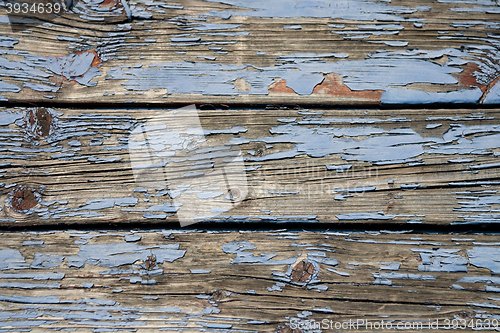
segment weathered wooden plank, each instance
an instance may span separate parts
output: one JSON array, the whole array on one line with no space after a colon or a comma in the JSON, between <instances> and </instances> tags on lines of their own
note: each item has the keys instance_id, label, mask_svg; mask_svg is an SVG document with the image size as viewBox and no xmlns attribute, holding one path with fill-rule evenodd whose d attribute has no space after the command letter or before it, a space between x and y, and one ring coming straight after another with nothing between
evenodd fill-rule
<instances>
[{"instance_id":1,"label":"weathered wooden plank","mask_svg":"<svg viewBox=\"0 0 500 333\"><path fill-rule=\"evenodd\" d=\"M196 101L224 103L312 103L343 104L470 103L493 104L499 101L499 67L498 42L499 13L497 3L491 0L377 1L300 1L284 0L244 2L239 0L203 1L198 0L161 2L107 0L102 2L74 1L71 8L53 16L28 13L29 18L7 15L7 8L0 8L4 18L0 24L1 78L0 93L5 101L92 103L188 103ZM128 21L126 6L131 13Z\"/></svg>"},{"instance_id":2,"label":"weathered wooden plank","mask_svg":"<svg viewBox=\"0 0 500 333\"><path fill-rule=\"evenodd\" d=\"M141 332L162 330L290 332L295 325L302 325L302 329L293 332L308 332L307 325L324 320L339 322L365 320L358 330L365 330L366 321L396 325L424 325L409 331L432 331L428 324L437 322L442 330L455 318L455 324L471 324L477 328L489 321L489 330L498 327L500 300L496 295L499 289L498 235L438 235L382 232L362 233L266 231L262 232L206 232L178 230L118 231L74 231L39 233L5 233L1 235L0 256L0 324L3 329L75 329L79 331L130 330ZM323 325L319 331L332 332Z\"/></svg>"},{"instance_id":3,"label":"weathered wooden plank","mask_svg":"<svg viewBox=\"0 0 500 333\"><path fill-rule=\"evenodd\" d=\"M488 224L499 222L499 158L500 131L498 109L374 110L352 109L310 111L302 109L263 110L125 109L100 110L27 108L10 108L0 110L1 167L0 224L17 226L65 223L180 223L184 226L195 222L278 223L379 223L437 225Z\"/></svg>"}]
</instances>

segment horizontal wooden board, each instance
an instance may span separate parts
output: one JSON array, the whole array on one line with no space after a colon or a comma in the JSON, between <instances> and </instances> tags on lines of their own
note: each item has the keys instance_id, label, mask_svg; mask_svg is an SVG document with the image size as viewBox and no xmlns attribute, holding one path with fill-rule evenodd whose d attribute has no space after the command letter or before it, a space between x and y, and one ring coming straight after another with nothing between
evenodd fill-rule
<instances>
[{"instance_id":1,"label":"horizontal wooden board","mask_svg":"<svg viewBox=\"0 0 500 333\"><path fill-rule=\"evenodd\" d=\"M446 103L496 104L500 99L498 37L500 10L494 0L434 0L368 1L364 0L338 1L302 1L282 0L245 2L240 0L141 1L111 0L96 2L74 0L70 8L64 8L56 16L30 12L21 16L8 13L9 7L0 8L2 19L0 25L0 93L3 101L18 102L111 103L131 103L150 104L202 102L241 103L364 104L368 105Z\"/></svg>"},{"instance_id":2,"label":"horizontal wooden board","mask_svg":"<svg viewBox=\"0 0 500 333\"><path fill-rule=\"evenodd\" d=\"M479 225L499 222L500 152L499 109L374 110L354 109L325 110L279 109L197 110L193 107L181 109L84 109L5 108L0 111L1 202L0 223L5 226L101 223L169 223L184 226L197 222L223 223L265 223L271 226L286 223L314 224L321 223L389 223L403 225Z\"/></svg>"},{"instance_id":3,"label":"horizontal wooden board","mask_svg":"<svg viewBox=\"0 0 500 333\"><path fill-rule=\"evenodd\" d=\"M500 250L497 235L438 235L382 232L362 233L270 231L266 232L207 232L174 230L129 231L73 231L37 233L5 233L1 235L0 256L0 324L2 330L31 330L124 331L151 332L161 330L185 331L256 332L310 332L312 325L333 325L364 320L354 331L367 331L366 325L380 325L375 331L392 331L379 328L382 322L392 324L393 330L406 324L407 331L436 331L436 320L441 330L459 325L460 331L493 330L498 327L500 300L497 296L500 288L498 257ZM314 332L330 332L335 330L322 326Z\"/></svg>"}]
</instances>

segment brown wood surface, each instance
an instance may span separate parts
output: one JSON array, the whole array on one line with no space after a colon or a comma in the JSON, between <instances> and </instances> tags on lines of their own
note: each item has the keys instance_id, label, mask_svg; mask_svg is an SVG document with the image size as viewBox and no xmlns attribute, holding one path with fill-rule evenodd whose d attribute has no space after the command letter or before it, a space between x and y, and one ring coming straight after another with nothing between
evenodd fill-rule
<instances>
[{"instance_id":1,"label":"brown wood surface","mask_svg":"<svg viewBox=\"0 0 500 333\"><path fill-rule=\"evenodd\" d=\"M165 329L177 331L270 332L291 332L294 325L306 325L306 320L342 322L362 320L373 322L422 324L424 329L408 329L408 331L437 331L428 325L438 320L440 329L445 329L452 320L466 320L468 325L490 322L490 331L498 326L500 299L496 296L499 289L498 264L495 257L499 251L498 236L474 234L433 235L429 234L376 232L295 232L291 231L231 232L202 232L194 230L108 231L69 231L6 233L1 235L0 257L9 254L10 260L0 262L0 304L2 329L45 331L51 329L74 329L78 331L127 330L147 332ZM368 331L361 325L352 331ZM308 332L307 325L295 332ZM322 332L336 331L323 327ZM392 331L385 328L371 331ZM462 331L473 331L471 326Z\"/></svg>"},{"instance_id":2,"label":"brown wood surface","mask_svg":"<svg viewBox=\"0 0 500 333\"><path fill-rule=\"evenodd\" d=\"M177 118L183 111L163 109L121 109L105 110L22 108L8 108L1 111L4 118L10 117L11 123L1 127L2 135L1 224L7 226L101 223L169 223L177 227L180 218L205 216L196 221L214 222L277 223L388 223L400 225L436 225L489 224L499 221L499 113L497 109L379 110L200 110L194 111L205 134L199 142L185 140L182 147L173 148L192 119L188 117ZM220 159L238 153L243 159L234 171L241 178L227 179L209 177L229 164ZM226 196L233 190L241 193L234 203ZM147 133L138 135L137 128L145 128ZM189 177L196 172L206 172L200 177ZM138 146L139 139L150 144ZM227 154L217 159L215 152ZM179 133L179 138L168 133Z\"/></svg>"},{"instance_id":3,"label":"brown wood surface","mask_svg":"<svg viewBox=\"0 0 500 333\"><path fill-rule=\"evenodd\" d=\"M0 26L0 35L7 36L2 41L0 95L10 102L121 103L155 104L200 102L237 103L365 104L476 103L496 104L499 100L497 81L500 73L498 47L499 10L496 1L360 1L294 1L287 0L259 1L242 5L236 0L227 0L218 2L194 0L161 2L107 0L102 2L74 1L71 8L62 10L59 15L43 15L28 13L20 17L7 13L7 8L0 8L4 18ZM122 3L128 3L131 15L129 20Z\"/></svg>"}]
</instances>

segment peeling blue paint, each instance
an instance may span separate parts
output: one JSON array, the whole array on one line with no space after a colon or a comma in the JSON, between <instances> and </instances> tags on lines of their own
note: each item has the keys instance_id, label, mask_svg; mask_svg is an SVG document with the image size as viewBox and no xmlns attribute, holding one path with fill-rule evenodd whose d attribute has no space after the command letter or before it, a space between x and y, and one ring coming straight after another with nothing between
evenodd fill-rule
<instances>
[{"instance_id":1,"label":"peeling blue paint","mask_svg":"<svg viewBox=\"0 0 500 333\"><path fill-rule=\"evenodd\" d=\"M247 250L255 249L256 247L247 241L240 241L236 242L231 242L222 246L222 250L226 253L236 253L237 257L230 263L235 264L260 265L280 265L291 264L295 262L296 258L294 257L289 259L275 260L270 260L277 255L275 254L266 254L262 253L258 256L256 256L251 253L246 251Z\"/></svg>"},{"instance_id":2,"label":"peeling blue paint","mask_svg":"<svg viewBox=\"0 0 500 333\"><path fill-rule=\"evenodd\" d=\"M5 36L4 35L0 36L0 47L14 48L14 45L18 44L19 40L15 38L9 36Z\"/></svg>"},{"instance_id":3,"label":"peeling blue paint","mask_svg":"<svg viewBox=\"0 0 500 333\"><path fill-rule=\"evenodd\" d=\"M5 110L7 111L0 111L0 126L4 126L9 125L15 122L23 117L22 113L10 110Z\"/></svg>"},{"instance_id":4,"label":"peeling blue paint","mask_svg":"<svg viewBox=\"0 0 500 333\"><path fill-rule=\"evenodd\" d=\"M35 240L26 240L28 241L23 241L22 245L25 246L43 246L44 242L45 241Z\"/></svg>"},{"instance_id":5,"label":"peeling blue paint","mask_svg":"<svg viewBox=\"0 0 500 333\"><path fill-rule=\"evenodd\" d=\"M302 26L300 25L284 25L283 29L286 30L301 30L302 28Z\"/></svg>"},{"instance_id":6,"label":"peeling blue paint","mask_svg":"<svg viewBox=\"0 0 500 333\"><path fill-rule=\"evenodd\" d=\"M496 247L474 247L473 249L467 250L467 254L469 258L470 263L476 267L485 268L490 270L492 274L500 274L500 261L496 260L498 259L500 254L500 248Z\"/></svg>"},{"instance_id":7,"label":"peeling blue paint","mask_svg":"<svg viewBox=\"0 0 500 333\"><path fill-rule=\"evenodd\" d=\"M151 254L155 255L157 264L165 261L172 262L184 256L186 250L179 250L179 244L162 244L150 247L141 246L134 243L116 243L112 244L106 244L80 245L78 256L72 256L68 257L68 267L84 267L86 263L90 265L98 265L102 267L118 267L122 265L130 265L139 260L145 261Z\"/></svg>"},{"instance_id":8,"label":"peeling blue paint","mask_svg":"<svg viewBox=\"0 0 500 333\"><path fill-rule=\"evenodd\" d=\"M381 101L382 104L430 104L434 103L453 104L466 104L468 103L473 104L477 103L482 96L482 91L477 87L473 89L466 89L448 92L441 92L433 93L420 90L399 88L389 88L382 94Z\"/></svg>"},{"instance_id":9,"label":"peeling blue paint","mask_svg":"<svg viewBox=\"0 0 500 333\"><path fill-rule=\"evenodd\" d=\"M325 268L329 271L344 277L349 277L350 275L349 273L340 271L337 270L329 267Z\"/></svg>"},{"instance_id":10,"label":"peeling blue paint","mask_svg":"<svg viewBox=\"0 0 500 333\"><path fill-rule=\"evenodd\" d=\"M354 91L389 89L388 86L403 86L413 83L456 84L458 82L451 74L461 72L461 69L446 65L442 66L428 61L429 57L433 57L439 52L422 51L423 55L412 52L388 52L384 51L372 54L370 58L363 60L328 62L305 61L316 59L326 59L330 57L348 57L344 54L318 54L310 53L283 55L277 58L278 65L267 67L256 67L252 65L230 65L214 64L198 62L194 63L188 62L152 63L146 68L132 68L125 66L111 68L107 73L106 79L126 80L123 84L127 90L142 91L161 88L167 89L168 94L177 93L195 93L209 95L238 95L242 94L267 95L269 87L277 76L287 81L287 86L300 95L310 95L316 85L320 84L324 79L323 74L334 73L342 74L344 78L344 84ZM236 89L233 82L238 79L244 79L250 84L250 88L247 92ZM467 53L451 49L441 50L441 55L446 54L454 57L467 56ZM391 100L386 98L387 103Z\"/></svg>"},{"instance_id":11,"label":"peeling blue paint","mask_svg":"<svg viewBox=\"0 0 500 333\"><path fill-rule=\"evenodd\" d=\"M125 241L128 242L133 242L140 241L142 237L140 234L129 234L125 235Z\"/></svg>"},{"instance_id":12,"label":"peeling blue paint","mask_svg":"<svg viewBox=\"0 0 500 333\"><path fill-rule=\"evenodd\" d=\"M0 279L23 279L44 280L61 280L65 277L65 273L31 273L27 272L25 273L0 273Z\"/></svg>"},{"instance_id":13,"label":"peeling blue paint","mask_svg":"<svg viewBox=\"0 0 500 333\"><path fill-rule=\"evenodd\" d=\"M217 2L248 9L245 11L233 11L229 10L221 11L212 11L211 15L226 16L230 15L237 16L266 17L288 18L293 17L305 17L326 18L351 20L362 21L405 21L404 14L410 14L418 11L416 9L400 6L393 6L384 1L371 1L357 0L346 1L342 0L324 1L310 1L302 0L300 1L288 0L281 1L280 6L276 6L271 2L264 0L256 0L250 3L244 0L204 0L210 2Z\"/></svg>"},{"instance_id":14,"label":"peeling blue paint","mask_svg":"<svg viewBox=\"0 0 500 333\"><path fill-rule=\"evenodd\" d=\"M61 284L62 283L39 283L17 282L0 282L0 288L10 288L31 289L56 289L60 288Z\"/></svg>"},{"instance_id":15,"label":"peeling blue paint","mask_svg":"<svg viewBox=\"0 0 500 333\"><path fill-rule=\"evenodd\" d=\"M24 269L29 267L24 258L18 250L8 249L0 249L0 270L20 269Z\"/></svg>"},{"instance_id":16,"label":"peeling blue paint","mask_svg":"<svg viewBox=\"0 0 500 333\"><path fill-rule=\"evenodd\" d=\"M468 260L459 255L455 254L457 252L461 249L411 249L411 250L420 254L422 261L422 265L417 266L419 271L436 272L467 272L467 268Z\"/></svg>"}]
</instances>

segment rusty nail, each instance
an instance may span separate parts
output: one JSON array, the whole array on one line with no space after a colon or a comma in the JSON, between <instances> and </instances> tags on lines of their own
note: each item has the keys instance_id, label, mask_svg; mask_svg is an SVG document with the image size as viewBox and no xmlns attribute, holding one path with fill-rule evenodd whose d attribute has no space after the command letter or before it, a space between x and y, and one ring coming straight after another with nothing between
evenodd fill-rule
<instances>
[{"instance_id":1,"label":"rusty nail","mask_svg":"<svg viewBox=\"0 0 500 333\"><path fill-rule=\"evenodd\" d=\"M32 140L38 140L46 138L53 132L54 128L54 113L49 110L45 108L31 108L27 110L24 120L24 126L27 136Z\"/></svg>"},{"instance_id":2,"label":"rusty nail","mask_svg":"<svg viewBox=\"0 0 500 333\"><path fill-rule=\"evenodd\" d=\"M23 212L27 211L32 208L34 208L38 204L40 199L40 195L35 188L29 188L25 186L19 186L11 192L11 207L17 212Z\"/></svg>"},{"instance_id":3,"label":"rusty nail","mask_svg":"<svg viewBox=\"0 0 500 333\"><path fill-rule=\"evenodd\" d=\"M292 275L292 280L296 282L306 282L309 278L310 276L314 274L315 269L313 264L310 262L304 260L300 262L293 268L291 275Z\"/></svg>"}]
</instances>

